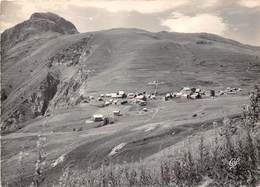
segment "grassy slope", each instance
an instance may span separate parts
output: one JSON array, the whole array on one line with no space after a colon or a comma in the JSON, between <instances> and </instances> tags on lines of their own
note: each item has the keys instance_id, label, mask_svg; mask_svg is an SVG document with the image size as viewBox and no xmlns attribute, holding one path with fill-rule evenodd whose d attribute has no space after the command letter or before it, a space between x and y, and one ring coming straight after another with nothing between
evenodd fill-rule
<instances>
[{"instance_id":1,"label":"grassy slope","mask_svg":"<svg viewBox=\"0 0 260 187\"><path fill-rule=\"evenodd\" d=\"M146 84L154 80L159 80L165 82L160 87L160 92L173 91L185 86L217 87L232 86L239 86L245 88L259 81L259 76L260 60L259 56L260 52L259 48L247 46L212 35L206 35L207 39L203 34L156 33L151 33L146 31L134 29L114 29L112 30L90 33L61 36L57 38L38 46L36 50L20 55L23 51L28 49L19 46L27 46L26 43L21 43L14 49L16 53L8 52L7 57L14 55L14 59L9 60L3 73L3 87L8 90L10 84L12 87L7 100L3 103L5 107L4 114L4 118L22 104L32 93L37 92L40 83L45 79L48 72L59 75L62 82L68 76L63 66L47 67L48 59L54 55L59 51L93 34L93 36L87 47L90 53L83 58L79 66L67 68L68 69L77 69L84 65L91 72L87 84L86 95L117 90L136 91L153 90L154 88ZM205 41L210 43L204 44L197 44L196 41ZM15 60L19 55L19 61Z\"/></svg>"},{"instance_id":2,"label":"grassy slope","mask_svg":"<svg viewBox=\"0 0 260 187\"><path fill-rule=\"evenodd\" d=\"M67 111L62 111L48 118L40 118L19 131L3 137L3 150L2 154L3 177L6 180L11 181L15 178L18 166L19 151L23 150L29 155L25 157L26 169L26 175L33 173L34 162L36 158L36 147L37 135L40 134L47 137L47 144L45 148L47 154L48 166L56 160L59 156L65 154L66 161L56 167L51 169L49 173L51 179L55 179L65 165L71 164L76 167L83 169L87 167L89 162L98 165L105 160L109 160L113 162L134 161L150 156L162 149L173 145L184 140L191 135L211 129L213 120L221 120L223 116L236 114L240 112L241 105L248 102L246 97L224 97L215 99L206 99L195 101L186 102L182 101L172 101L168 102L160 101L152 101L148 107L150 110L146 113L140 112L139 107L131 106L125 106L120 109L125 111L119 121L114 124L99 128L94 128L98 125L94 123L85 124L85 121L89 119L91 115L100 109L95 107L85 106ZM112 157L107 156L113 148L123 142L128 143L120 152ZM83 131L73 133L72 129L83 127ZM156 128L150 131L145 131L152 125ZM199 115L195 118L191 116L195 113Z\"/></svg>"}]
</instances>

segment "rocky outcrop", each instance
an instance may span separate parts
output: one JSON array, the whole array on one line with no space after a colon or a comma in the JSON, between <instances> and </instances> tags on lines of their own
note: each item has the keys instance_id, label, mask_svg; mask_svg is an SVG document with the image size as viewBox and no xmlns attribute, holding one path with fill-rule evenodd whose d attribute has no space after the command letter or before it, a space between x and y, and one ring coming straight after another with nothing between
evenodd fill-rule
<instances>
[{"instance_id":1,"label":"rocky outcrop","mask_svg":"<svg viewBox=\"0 0 260 187\"><path fill-rule=\"evenodd\" d=\"M87 77L88 77L86 72L82 69L79 69L75 75L73 76L68 80L61 82L58 86L57 91L54 98L52 100L49 107L49 111L56 110L54 109L61 108L67 108L73 106L74 106L79 103L77 102L80 97L81 96L80 91L81 88L86 86Z\"/></svg>"},{"instance_id":2,"label":"rocky outcrop","mask_svg":"<svg viewBox=\"0 0 260 187\"><path fill-rule=\"evenodd\" d=\"M49 62L48 63L49 68L51 68L53 66L61 65L65 65L68 67L74 65L74 66L78 64L80 61L80 57L83 56L91 54L87 47L88 43L91 38L91 36L89 37L84 38L78 42L71 45L66 48L62 49L53 56L48 59Z\"/></svg>"},{"instance_id":3,"label":"rocky outcrop","mask_svg":"<svg viewBox=\"0 0 260 187\"><path fill-rule=\"evenodd\" d=\"M31 109L35 117L40 115L44 115L48 107L49 103L55 95L57 91L57 89L59 82L60 82L58 78L50 74L52 73L48 73L45 80L42 83L40 87L38 92L36 92L31 96L29 101L32 103Z\"/></svg>"},{"instance_id":4,"label":"rocky outcrop","mask_svg":"<svg viewBox=\"0 0 260 187\"><path fill-rule=\"evenodd\" d=\"M30 119L32 119L38 116L43 115L44 115L48 108L50 102L54 96L56 94L58 85L60 81L58 76L49 72L48 71L46 78L43 80L39 86L38 90L35 90L31 96L27 96L25 95L20 99L23 99L22 103L17 106L12 110L10 110L8 115L4 117L3 122L1 127L1 131L5 133L8 132L14 131L22 127L22 123Z\"/></svg>"},{"instance_id":5,"label":"rocky outcrop","mask_svg":"<svg viewBox=\"0 0 260 187\"><path fill-rule=\"evenodd\" d=\"M82 64L82 59L85 59L90 54L88 46L91 36L85 37L59 50L50 57L45 59L48 62L43 62L46 64L45 68L46 74L39 84L37 86L35 82L30 82L34 88L28 93L18 92L19 95L13 95L18 99L8 104L9 108L5 116L3 125L2 126L2 132L10 132L22 127L21 123L39 116L43 116L48 113L58 108L65 107L70 107L76 105L80 97L80 89L86 86L88 71ZM1 99L8 100L5 94L3 92ZM63 74L64 68L69 73L65 75Z\"/></svg>"}]
</instances>

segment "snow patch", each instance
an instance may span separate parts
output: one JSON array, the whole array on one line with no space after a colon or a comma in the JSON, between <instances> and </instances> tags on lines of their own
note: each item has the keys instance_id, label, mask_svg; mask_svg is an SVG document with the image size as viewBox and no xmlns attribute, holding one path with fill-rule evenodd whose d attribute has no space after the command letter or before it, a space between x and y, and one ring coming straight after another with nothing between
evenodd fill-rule
<instances>
[{"instance_id":1,"label":"snow patch","mask_svg":"<svg viewBox=\"0 0 260 187\"><path fill-rule=\"evenodd\" d=\"M112 156L116 154L125 146L126 146L126 143L122 143L118 145L113 148L111 152L110 152L108 156Z\"/></svg>"}]
</instances>

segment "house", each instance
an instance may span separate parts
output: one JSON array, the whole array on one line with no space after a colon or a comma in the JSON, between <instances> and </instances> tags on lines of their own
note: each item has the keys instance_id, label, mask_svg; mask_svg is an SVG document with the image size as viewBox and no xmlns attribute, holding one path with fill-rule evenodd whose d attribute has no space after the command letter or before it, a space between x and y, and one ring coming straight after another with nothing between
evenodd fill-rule
<instances>
[{"instance_id":1,"label":"house","mask_svg":"<svg viewBox=\"0 0 260 187\"><path fill-rule=\"evenodd\" d=\"M93 117L94 122L99 122L104 120L104 116L101 114L94 114Z\"/></svg>"},{"instance_id":2,"label":"house","mask_svg":"<svg viewBox=\"0 0 260 187\"><path fill-rule=\"evenodd\" d=\"M104 95L107 97L111 97L111 94L109 93Z\"/></svg>"},{"instance_id":3,"label":"house","mask_svg":"<svg viewBox=\"0 0 260 187\"><path fill-rule=\"evenodd\" d=\"M189 97L192 99L200 99L201 97L202 96L198 93L194 93Z\"/></svg>"},{"instance_id":4,"label":"house","mask_svg":"<svg viewBox=\"0 0 260 187\"><path fill-rule=\"evenodd\" d=\"M191 92L193 93L196 92L196 88L191 88Z\"/></svg>"},{"instance_id":5,"label":"house","mask_svg":"<svg viewBox=\"0 0 260 187\"><path fill-rule=\"evenodd\" d=\"M118 96L121 98L126 98L127 96L124 91L118 91Z\"/></svg>"},{"instance_id":6,"label":"house","mask_svg":"<svg viewBox=\"0 0 260 187\"><path fill-rule=\"evenodd\" d=\"M120 110L117 110L113 111L113 114L116 116L121 116Z\"/></svg>"},{"instance_id":7,"label":"house","mask_svg":"<svg viewBox=\"0 0 260 187\"><path fill-rule=\"evenodd\" d=\"M118 97L117 93L111 93L111 97L114 98L118 98Z\"/></svg>"},{"instance_id":8,"label":"house","mask_svg":"<svg viewBox=\"0 0 260 187\"><path fill-rule=\"evenodd\" d=\"M201 91L202 90L198 88L195 90L196 93L200 93Z\"/></svg>"},{"instance_id":9,"label":"house","mask_svg":"<svg viewBox=\"0 0 260 187\"><path fill-rule=\"evenodd\" d=\"M107 101L106 100L104 105L107 106L108 106L112 103L108 101Z\"/></svg>"},{"instance_id":10,"label":"house","mask_svg":"<svg viewBox=\"0 0 260 187\"><path fill-rule=\"evenodd\" d=\"M143 108L143 111L146 112L149 110L147 108Z\"/></svg>"},{"instance_id":11,"label":"house","mask_svg":"<svg viewBox=\"0 0 260 187\"><path fill-rule=\"evenodd\" d=\"M114 102L113 103L116 105L117 105L118 101L117 99L112 101Z\"/></svg>"},{"instance_id":12,"label":"house","mask_svg":"<svg viewBox=\"0 0 260 187\"><path fill-rule=\"evenodd\" d=\"M172 97L173 98L177 97L177 93L176 92L172 92L174 93L171 93Z\"/></svg>"},{"instance_id":13,"label":"house","mask_svg":"<svg viewBox=\"0 0 260 187\"><path fill-rule=\"evenodd\" d=\"M189 98L190 96L190 94L187 94L185 93L180 96L184 98Z\"/></svg>"},{"instance_id":14,"label":"house","mask_svg":"<svg viewBox=\"0 0 260 187\"><path fill-rule=\"evenodd\" d=\"M136 99L146 101L146 96L144 95L140 95L136 96Z\"/></svg>"},{"instance_id":15,"label":"house","mask_svg":"<svg viewBox=\"0 0 260 187\"><path fill-rule=\"evenodd\" d=\"M120 95L124 95L126 93L123 91L118 91L119 96Z\"/></svg>"},{"instance_id":16,"label":"house","mask_svg":"<svg viewBox=\"0 0 260 187\"><path fill-rule=\"evenodd\" d=\"M182 94L183 93L179 92L177 93L176 94L177 99L178 98L182 96Z\"/></svg>"},{"instance_id":17,"label":"house","mask_svg":"<svg viewBox=\"0 0 260 187\"><path fill-rule=\"evenodd\" d=\"M127 100L123 100L122 102L121 100L121 105L127 104L129 102Z\"/></svg>"},{"instance_id":18,"label":"house","mask_svg":"<svg viewBox=\"0 0 260 187\"><path fill-rule=\"evenodd\" d=\"M165 100L166 101L172 98L172 95L169 93L167 93L164 98Z\"/></svg>"},{"instance_id":19,"label":"house","mask_svg":"<svg viewBox=\"0 0 260 187\"><path fill-rule=\"evenodd\" d=\"M215 90L208 90L206 93L207 96L211 97L215 97Z\"/></svg>"},{"instance_id":20,"label":"house","mask_svg":"<svg viewBox=\"0 0 260 187\"><path fill-rule=\"evenodd\" d=\"M135 94L133 93L128 93L127 97L131 99L135 97Z\"/></svg>"},{"instance_id":21,"label":"house","mask_svg":"<svg viewBox=\"0 0 260 187\"><path fill-rule=\"evenodd\" d=\"M97 100L99 101L103 101L104 100L100 97L99 96Z\"/></svg>"},{"instance_id":22,"label":"house","mask_svg":"<svg viewBox=\"0 0 260 187\"><path fill-rule=\"evenodd\" d=\"M153 93L150 97L152 99L156 99L156 97Z\"/></svg>"},{"instance_id":23,"label":"house","mask_svg":"<svg viewBox=\"0 0 260 187\"><path fill-rule=\"evenodd\" d=\"M138 100L140 101L138 102L140 106L146 106L147 104L147 102L142 100Z\"/></svg>"},{"instance_id":24,"label":"house","mask_svg":"<svg viewBox=\"0 0 260 187\"><path fill-rule=\"evenodd\" d=\"M176 94L177 97L181 97L188 98L197 90L194 88L184 87L180 92Z\"/></svg>"},{"instance_id":25,"label":"house","mask_svg":"<svg viewBox=\"0 0 260 187\"><path fill-rule=\"evenodd\" d=\"M191 88L187 87L185 87L181 90L184 91L191 91Z\"/></svg>"}]
</instances>

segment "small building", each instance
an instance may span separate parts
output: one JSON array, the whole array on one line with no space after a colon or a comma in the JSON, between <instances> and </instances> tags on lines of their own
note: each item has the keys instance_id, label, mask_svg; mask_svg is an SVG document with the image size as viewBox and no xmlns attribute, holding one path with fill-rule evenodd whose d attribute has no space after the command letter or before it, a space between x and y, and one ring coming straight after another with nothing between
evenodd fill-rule
<instances>
[{"instance_id":1,"label":"small building","mask_svg":"<svg viewBox=\"0 0 260 187\"><path fill-rule=\"evenodd\" d=\"M106 100L104 105L107 106L108 106L112 103L108 101L107 101Z\"/></svg>"},{"instance_id":2,"label":"small building","mask_svg":"<svg viewBox=\"0 0 260 187\"><path fill-rule=\"evenodd\" d=\"M127 97L130 99L134 98L136 95L133 93L128 93Z\"/></svg>"},{"instance_id":3,"label":"small building","mask_svg":"<svg viewBox=\"0 0 260 187\"><path fill-rule=\"evenodd\" d=\"M136 99L146 101L146 96L144 95L140 95L136 96Z\"/></svg>"},{"instance_id":4,"label":"small building","mask_svg":"<svg viewBox=\"0 0 260 187\"><path fill-rule=\"evenodd\" d=\"M117 99L112 101L114 102L113 103L116 105L117 105L118 101Z\"/></svg>"},{"instance_id":5,"label":"small building","mask_svg":"<svg viewBox=\"0 0 260 187\"><path fill-rule=\"evenodd\" d=\"M191 92L193 93L196 92L196 88L191 88Z\"/></svg>"},{"instance_id":6,"label":"small building","mask_svg":"<svg viewBox=\"0 0 260 187\"><path fill-rule=\"evenodd\" d=\"M184 91L191 91L191 88L187 87L185 87L181 90Z\"/></svg>"},{"instance_id":7,"label":"small building","mask_svg":"<svg viewBox=\"0 0 260 187\"><path fill-rule=\"evenodd\" d=\"M146 112L149 110L147 108L143 108L143 111Z\"/></svg>"},{"instance_id":8,"label":"small building","mask_svg":"<svg viewBox=\"0 0 260 187\"><path fill-rule=\"evenodd\" d=\"M182 96L182 94L183 93L179 92L177 93L176 94L177 99L178 98Z\"/></svg>"},{"instance_id":9,"label":"small building","mask_svg":"<svg viewBox=\"0 0 260 187\"><path fill-rule=\"evenodd\" d=\"M111 93L111 97L114 98L118 98L118 94L116 93Z\"/></svg>"},{"instance_id":10,"label":"small building","mask_svg":"<svg viewBox=\"0 0 260 187\"><path fill-rule=\"evenodd\" d=\"M150 97L150 98L155 100L156 98L156 97L153 93Z\"/></svg>"},{"instance_id":11,"label":"small building","mask_svg":"<svg viewBox=\"0 0 260 187\"><path fill-rule=\"evenodd\" d=\"M118 91L118 95L125 95L125 92L123 91Z\"/></svg>"},{"instance_id":12,"label":"small building","mask_svg":"<svg viewBox=\"0 0 260 187\"><path fill-rule=\"evenodd\" d=\"M123 100L122 102L121 100L121 105L127 104L129 102L127 100Z\"/></svg>"},{"instance_id":13,"label":"small building","mask_svg":"<svg viewBox=\"0 0 260 187\"><path fill-rule=\"evenodd\" d=\"M170 94L173 96L171 97L176 98L177 96L177 92L174 92Z\"/></svg>"},{"instance_id":14,"label":"small building","mask_svg":"<svg viewBox=\"0 0 260 187\"><path fill-rule=\"evenodd\" d=\"M184 98L189 98L190 96L190 94L187 94L185 93L180 96Z\"/></svg>"},{"instance_id":15,"label":"small building","mask_svg":"<svg viewBox=\"0 0 260 187\"><path fill-rule=\"evenodd\" d=\"M207 90L206 92L206 96L211 97L215 97L215 90Z\"/></svg>"},{"instance_id":16,"label":"small building","mask_svg":"<svg viewBox=\"0 0 260 187\"><path fill-rule=\"evenodd\" d=\"M116 116L121 116L121 114L120 110L116 110L112 112L114 113L113 114Z\"/></svg>"},{"instance_id":17,"label":"small building","mask_svg":"<svg viewBox=\"0 0 260 187\"><path fill-rule=\"evenodd\" d=\"M97 100L99 101L103 101L104 100L100 97L99 96Z\"/></svg>"},{"instance_id":18,"label":"small building","mask_svg":"<svg viewBox=\"0 0 260 187\"><path fill-rule=\"evenodd\" d=\"M201 91L202 90L198 88L195 90L196 93L200 93Z\"/></svg>"},{"instance_id":19,"label":"small building","mask_svg":"<svg viewBox=\"0 0 260 187\"><path fill-rule=\"evenodd\" d=\"M169 101L167 100L172 99L172 95L169 93L167 93L164 98L165 101Z\"/></svg>"},{"instance_id":20,"label":"small building","mask_svg":"<svg viewBox=\"0 0 260 187\"><path fill-rule=\"evenodd\" d=\"M104 116L101 114L94 114L93 117L94 122L99 122L104 120Z\"/></svg>"},{"instance_id":21,"label":"small building","mask_svg":"<svg viewBox=\"0 0 260 187\"><path fill-rule=\"evenodd\" d=\"M147 102L142 100L138 100L140 101L138 102L140 106L146 106L147 104Z\"/></svg>"},{"instance_id":22,"label":"small building","mask_svg":"<svg viewBox=\"0 0 260 187\"><path fill-rule=\"evenodd\" d=\"M109 94L105 94L106 97L111 97L111 93L107 93Z\"/></svg>"},{"instance_id":23,"label":"small building","mask_svg":"<svg viewBox=\"0 0 260 187\"><path fill-rule=\"evenodd\" d=\"M198 93L194 93L189 97L192 99L200 99L201 97L202 96Z\"/></svg>"}]
</instances>

